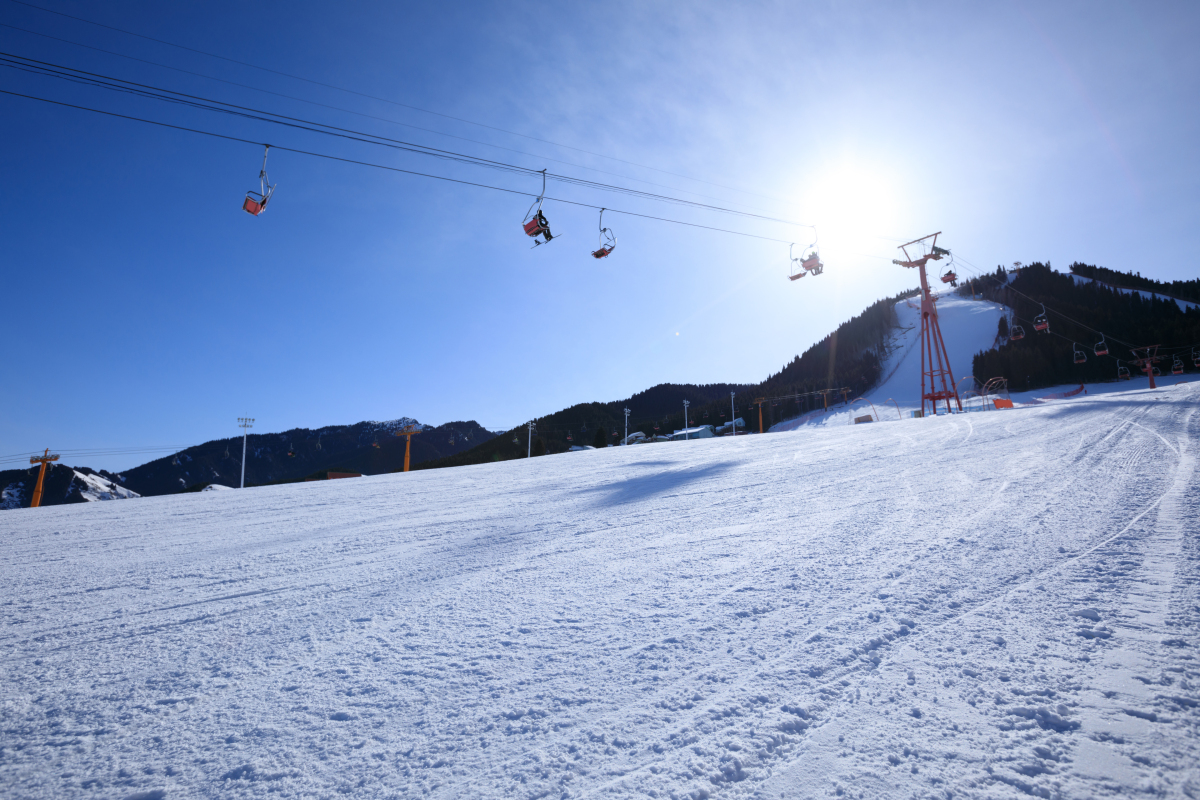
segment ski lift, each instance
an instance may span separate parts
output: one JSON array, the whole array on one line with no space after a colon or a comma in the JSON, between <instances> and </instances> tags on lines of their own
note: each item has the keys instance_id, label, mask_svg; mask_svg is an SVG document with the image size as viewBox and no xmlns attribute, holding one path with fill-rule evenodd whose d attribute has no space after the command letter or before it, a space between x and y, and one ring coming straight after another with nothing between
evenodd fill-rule
<instances>
[{"instance_id":1,"label":"ski lift","mask_svg":"<svg viewBox=\"0 0 1200 800\"><path fill-rule=\"evenodd\" d=\"M1094 354L1098 357L1108 355L1108 348L1103 333L1101 333L1101 341L1094 346Z\"/></svg>"},{"instance_id":2,"label":"ski lift","mask_svg":"<svg viewBox=\"0 0 1200 800\"><path fill-rule=\"evenodd\" d=\"M941 282L950 284L953 287L957 287L957 277L956 273L952 267L948 267L946 271L941 276Z\"/></svg>"},{"instance_id":3,"label":"ski lift","mask_svg":"<svg viewBox=\"0 0 1200 800\"><path fill-rule=\"evenodd\" d=\"M455 444L455 438L453 432L451 432L448 442L450 446L454 446Z\"/></svg>"},{"instance_id":4,"label":"ski lift","mask_svg":"<svg viewBox=\"0 0 1200 800\"><path fill-rule=\"evenodd\" d=\"M591 253L594 258L599 259L604 258L611 254L616 246L616 238L610 229L604 227L602 221L605 208L600 210L599 235L599 248Z\"/></svg>"},{"instance_id":5,"label":"ski lift","mask_svg":"<svg viewBox=\"0 0 1200 800\"><path fill-rule=\"evenodd\" d=\"M1153 366L1152 369L1152 373L1154 377L1159 377L1161 376L1161 372L1157 366Z\"/></svg>"},{"instance_id":6,"label":"ski lift","mask_svg":"<svg viewBox=\"0 0 1200 800\"><path fill-rule=\"evenodd\" d=\"M1024 338L1025 333L1022 326L1018 324L1011 324L1009 330L1009 341L1016 341Z\"/></svg>"},{"instance_id":7,"label":"ski lift","mask_svg":"<svg viewBox=\"0 0 1200 800\"><path fill-rule=\"evenodd\" d=\"M1081 364L1086 362L1086 353L1079 348L1077 344L1073 342L1073 359L1075 364Z\"/></svg>"},{"instance_id":8,"label":"ski lift","mask_svg":"<svg viewBox=\"0 0 1200 800\"><path fill-rule=\"evenodd\" d=\"M243 210L255 216L260 215L265 209L274 192L275 186L270 184L266 171L266 163L270 145L265 145L263 165L260 174L260 191L256 193L252 190L248 191L243 204Z\"/></svg>"},{"instance_id":9,"label":"ski lift","mask_svg":"<svg viewBox=\"0 0 1200 800\"><path fill-rule=\"evenodd\" d=\"M1049 332L1049 323L1043 303L1042 305L1042 312L1034 318L1034 330L1040 332Z\"/></svg>"},{"instance_id":10,"label":"ski lift","mask_svg":"<svg viewBox=\"0 0 1200 800\"><path fill-rule=\"evenodd\" d=\"M573 437L571 431L570 432L569 430L566 438L568 442L573 441Z\"/></svg>"},{"instance_id":11,"label":"ski lift","mask_svg":"<svg viewBox=\"0 0 1200 800\"><path fill-rule=\"evenodd\" d=\"M289 449L287 455L290 457L295 457L296 453L294 448L290 443L289 445Z\"/></svg>"},{"instance_id":12,"label":"ski lift","mask_svg":"<svg viewBox=\"0 0 1200 800\"><path fill-rule=\"evenodd\" d=\"M801 258L797 258L793 256L794 242L789 247L789 254L790 262L789 279L795 281L809 274L818 275L823 272L823 265L820 261L816 239L814 237L814 243L805 250Z\"/></svg>"},{"instance_id":13,"label":"ski lift","mask_svg":"<svg viewBox=\"0 0 1200 800\"><path fill-rule=\"evenodd\" d=\"M1118 380L1130 380L1131 378L1130 371L1127 367L1121 366L1119 359L1118 361Z\"/></svg>"},{"instance_id":14,"label":"ski lift","mask_svg":"<svg viewBox=\"0 0 1200 800\"><path fill-rule=\"evenodd\" d=\"M1193 347L1192 354L1191 352L1193 362L1196 367L1200 367L1200 351Z\"/></svg>"},{"instance_id":15,"label":"ski lift","mask_svg":"<svg viewBox=\"0 0 1200 800\"><path fill-rule=\"evenodd\" d=\"M534 239L534 247L549 242L552 238L548 223L541 210L545 195L546 177L546 170L542 170L543 180L543 187L542 192L530 207L523 222L523 228L525 233ZM545 237L541 241L537 240L539 236Z\"/></svg>"},{"instance_id":16,"label":"ski lift","mask_svg":"<svg viewBox=\"0 0 1200 800\"><path fill-rule=\"evenodd\" d=\"M228 445L227 443L225 450L223 459L228 459L231 457L229 452Z\"/></svg>"},{"instance_id":17,"label":"ski lift","mask_svg":"<svg viewBox=\"0 0 1200 800\"><path fill-rule=\"evenodd\" d=\"M659 429L659 425L656 420L653 425L653 430L657 432L660 428Z\"/></svg>"},{"instance_id":18,"label":"ski lift","mask_svg":"<svg viewBox=\"0 0 1200 800\"><path fill-rule=\"evenodd\" d=\"M515 444L519 444L519 440L517 435L514 432L513 439L513 443Z\"/></svg>"},{"instance_id":19,"label":"ski lift","mask_svg":"<svg viewBox=\"0 0 1200 800\"><path fill-rule=\"evenodd\" d=\"M372 448L373 447L377 449L381 449L377 439L377 436L375 440L372 444Z\"/></svg>"},{"instance_id":20,"label":"ski lift","mask_svg":"<svg viewBox=\"0 0 1200 800\"><path fill-rule=\"evenodd\" d=\"M321 438L320 434L318 440L318 441L315 446L315 450L320 451L322 450Z\"/></svg>"},{"instance_id":21,"label":"ski lift","mask_svg":"<svg viewBox=\"0 0 1200 800\"><path fill-rule=\"evenodd\" d=\"M1184 364L1177 354L1173 359L1172 372L1173 375L1179 375L1184 373Z\"/></svg>"}]
</instances>

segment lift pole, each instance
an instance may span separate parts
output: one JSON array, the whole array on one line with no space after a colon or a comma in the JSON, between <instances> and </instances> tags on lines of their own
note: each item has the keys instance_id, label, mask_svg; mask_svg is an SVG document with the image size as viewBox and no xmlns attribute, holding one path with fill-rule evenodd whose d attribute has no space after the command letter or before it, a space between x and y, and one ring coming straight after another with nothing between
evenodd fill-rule
<instances>
[{"instance_id":1,"label":"lift pole","mask_svg":"<svg viewBox=\"0 0 1200 800\"><path fill-rule=\"evenodd\" d=\"M410 425L400 430L395 432L396 436L406 436L406 445L403 472L408 472L410 467L410 453L412 436L421 432L419 427Z\"/></svg>"},{"instance_id":2,"label":"lift pole","mask_svg":"<svg viewBox=\"0 0 1200 800\"><path fill-rule=\"evenodd\" d=\"M624 415L625 437L621 445L628 445L628 426L629 416L631 412L628 408L623 408Z\"/></svg>"},{"instance_id":3,"label":"lift pole","mask_svg":"<svg viewBox=\"0 0 1200 800\"><path fill-rule=\"evenodd\" d=\"M921 298L921 328L920 335L922 416L924 412L926 399L931 402L933 412L936 416L938 400L945 400L948 413L952 411L949 400L953 397L960 413L962 408L938 321L936 302L928 283L925 264L930 260L938 260L950 254L949 250L936 246L939 232L899 246L905 259L894 259L892 263L908 268L915 268L919 270ZM911 247L924 254L913 259L907 250ZM928 392L926 388L926 377L929 383ZM941 388L936 387L940 380Z\"/></svg>"},{"instance_id":4,"label":"lift pole","mask_svg":"<svg viewBox=\"0 0 1200 800\"><path fill-rule=\"evenodd\" d=\"M240 488L244 488L245 465L246 461L248 428L251 428L255 420L252 418L238 418L239 427L243 427L243 455L241 467L241 477Z\"/></svg>"},{"instance_id":5,"label":"lift pole","mask_svg":"<svg viewBox=\"0 0 1200 800\"><path fill-rule=\"evenodd\" d=\"M60 456L57 454L50 455L47 447L42 457L30 457L30 463L35 464L40 463L41 465L31 502L31 508L36 508L40 506L43 490L44 478L46 471L47 463L59 460Z\"/></svg>"},{"instance_id":6,"label":"lift pole","mask_svg":"<svg viewBox=\"0 0 1200 800\"><path fill-rule=\"evenodd\" d=\"M1148 375L1150 389L1157 389L1154 374L1154 364L1162 358L1157 355L1158 345L1151 345L1139 348L1135 348L1131 350L1134 356L1133 363L1141 368Z\"/></svg>"},{"instance_id":7,"label":"lift pole","mask_svg":"<svg viewBox=\"0 0 1200 800\"><path fill-rule=\"evenodd\" d=\"M688 428L688 408L691 403L687 400L683 401L685 420L684 430L685 434L685 442L689 438L687 430Z\"/></svg>"},{"instance_id":8,"label":"lift pole","mask_svg":"<svg viewBox=\"0 0 1200 800\"><path fill-rule=\"evenodd\" d=\"M759 431L761 435L763 431L762 406L766 399L760 397L755 401L758 405L759 427Z\"/></svg>"}]
</instances>

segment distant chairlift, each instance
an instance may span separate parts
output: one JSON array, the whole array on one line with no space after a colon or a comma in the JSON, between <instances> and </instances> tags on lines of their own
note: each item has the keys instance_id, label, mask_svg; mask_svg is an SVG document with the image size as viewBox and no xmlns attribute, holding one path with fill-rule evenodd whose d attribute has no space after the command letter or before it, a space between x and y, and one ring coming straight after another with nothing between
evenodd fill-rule
<instances>
[{"instance_id":1,"label":"distant chairlift","mask_svg":"<svg viewBox=\"0 0 1200 800\"><path fill-rule=\"evenodd\" d=\"M591 253L594 258L599 259L609 256L615 249L617 242L615 235L611 230L603 226L603 214L605 209L600 209L599 236L599 248Z\"/></svg>"},{"instance_id":2,"label":"distant chairlift","mask_svg":"<svg viewBox=\"0 0 1200 800\"><path fill-rule=\"evenodd\" d=\"M1018 324L1012 324L1009 329L1009 341L1016 341L1024 338L1025 334L1022 326Z\"/></svg>"},{"instance_id":3,"label":"distant chairlift","mask_svg":"<svg viewBox=\"0 0 1200 800\"><path fill-rule=\"evenodd\" d=\"M1101 341L1094 346L1094 354L1098 357L1108 355L1108 348L1103 333L1101 333Z\"/></svg>"},{"instance_id":4,"label":"distant chairlift","mask_svg":"<svg viewBox=\"0 0 1200 800\"><path fill-rule=\"evenodd\" d=\"M1131 380L1130 370L1126 367L1121 365L1120 361L1118 359L1118 380Z\"/></svg>"},{"instance_id":5,"label":"distant chairlift","mask_svg":"<svg viewBox=\"0 0 1200 800\"><path fill-rule=\"evenodd\" d=\"M790 267L789 274L789 279L794 281L804 277L809 274L818 275L823 272L823 265L820 260L816 239L813 244L805 250L802 258L797 258L793 255L794 243L789 246Z\"/></svg>"},{"instance_id":6,"label":"distant chairlift","mask_svg":"<svg viewBox=\"0 0 1200 800\"><path fill-rule=\"evenodd\" d=\"M1183 362L1177 354L1173 359L1172 372L1173 375L1179 375L1184 373L1184 366Z\"/></svg>"},{"instance_id":7,"label":"distant chairlift","mask_svg":"<svg viewBox=\"0 0 1200 800\"><path fill-rule=\"evenodd\" d=\"M541 210L545 195L546 179L546 170L542 170L543 180L542 192L531 205L525 216L523 223L524 232L534 240L534 247L547 243L553 238L547 221ZM544 237L539 241L538 236Z\"/></svg>"},{"instance_id":8,"label":"distant chairlift","mask_svg":"<svg viewBox=\"0 0 1200 800\"><path fill-rule=\"evenodd\" d=\"M1049 324L1047 315L1043 303L1042 308L1042 312L1034 318L1034 329L1038 332L1049 332Z\"/></svg>"},{"instance_id":9,"label":"distant chairlift","mask_svg":"<svg viewBox=\"0 0 1200 800\"><path fill-rule=\"evenodd\" d=\"M260 191L256 193L252 190L248 191L243 204L243 210L255 216L259 215L264 211L275 189L275 185L270 185L266 170L267 156L269 152L270 145L265 145L263 164L260 173Z\"/></svg>"},{"instance_id":10,"label":"distant chairlift","mask_svg":"<svg viewBox=\"0 0 1200 800\"><path fill-rule=\"evenodd\" d=\"M1200 367L1200 350L1194 348L1192 351L1192 358L1193 362L1196 367Z\"/></svg>"},{"instance_id":11,"label":"distant chairlift","mask_svg":"<svg viewBox=\"0 0 1200 800\"><path fill-rule=\"evenodd\" d=\"M1081 364L1087 362L1086 354L1083 350L1079 348L1077 344L1073 342L1073 359L1075 364Z\"/></svg>"}]
</instances>

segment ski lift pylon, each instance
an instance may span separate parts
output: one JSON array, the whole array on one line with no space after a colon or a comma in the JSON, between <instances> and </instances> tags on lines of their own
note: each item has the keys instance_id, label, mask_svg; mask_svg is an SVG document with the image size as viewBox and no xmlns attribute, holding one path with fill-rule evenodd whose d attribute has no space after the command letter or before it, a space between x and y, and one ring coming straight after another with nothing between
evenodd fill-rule
<instances>
[{"instance_id":1,"label":"ski lift pylon","mask_svg":"<svg viewBox=\"0 0 1200 800\"><path fill-rule=\"evenodd\" d=\"M603 214L606 209L600 208L599 233L599 248L591 253L594 258L599 259L609 256L615 249L617 242L615 235L611 230L603 226Z\"/></svg>"},{"instance_id":2,"label":"ski lift pylon","mask_svg":"<svg viewBox=\"0 0 1200 800\"><path fill-rule=\"evenodd\" d=\"M543 169L541 173L543 177L543 185L541 193L530 207L525 216L523 223L524 232L534 240L534 247L547 243L553 238L549 228L548 222L541 210L545 195L547 169ZM541 236L542 240L537 239Z\"/></svg>"},{"instance_id":3,"label":"ski lift pylon","mask_svg":"<svg viewBox=\"0 0 1200 800\"><path fill-rule=\"evenodd\" d=\"M243 205L243 210L255 216L260 215L265 209L275 189L275 185L270 185L266 170L266 165L270 144L265 144L263 164L260 173L260 190L256 192L252 190L247 192Z\"/></svg>"}]
</instances>

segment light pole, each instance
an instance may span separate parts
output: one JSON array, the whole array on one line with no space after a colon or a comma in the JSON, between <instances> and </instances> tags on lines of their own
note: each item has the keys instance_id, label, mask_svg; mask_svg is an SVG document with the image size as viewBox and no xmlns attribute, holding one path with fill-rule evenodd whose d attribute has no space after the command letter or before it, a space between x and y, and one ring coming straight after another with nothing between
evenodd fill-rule
<instances>
[{"instance_id":1,"label":"light pole","mask_svg":"<svg viewBox=\"0 0 1200 800\"><path fill-rule=\"evenodd\" d=\"M628 424L629 416L631 412L628 408L624 408L624 423L625 436L623 440L622 445L627 445L628 441Z\"/></svg>"},{"instance_id":2,"label":"light pole","mask_svg":"<svg viewBox=\"0 0 1200 800\"><path fill-rule=\"evenodd\" d=\"M527 459L531 457L532 438L536 430L536 423L532 421L529 423L528 432Z\"/></svg>"},{"instance_id":3,"label":"light pole","mask_svg":"<svg viewBox=\"0 0 1200 800\"><path fill-rule=\"evenodd\" d=\"M736 410L734 404L734 398L735 392L730 391L731 403L731 422L733 435L736 436Z\"/></svg>"},{"instance_id":4,"label":"light pole","mask_svg":"<svg viewBox=\"0 0 1200 800\"><path fill-rule=\"evenodd\" d=\"M254 418L238 418L239 426L243 428L243 455L241 469L241 479L240 488L244 488L245 467L247 447L247 438L248 430L254 422Z\"/></svg>"},{"instance_id":5,"label":"light pole","mask_svg":"<svg viewBox=\"0 0 1200 800\"><path fill-rule=\"evenodd\" d=\"M689 440L688 429L688 408L690 404L689 400L684 400L683 402L685 417L685 424L684 428L685 436L685 440Z\"/></svg>"}]
</instances>

